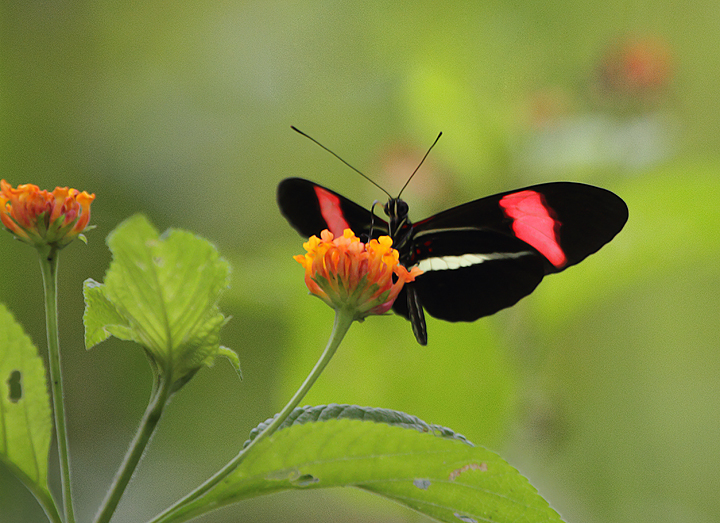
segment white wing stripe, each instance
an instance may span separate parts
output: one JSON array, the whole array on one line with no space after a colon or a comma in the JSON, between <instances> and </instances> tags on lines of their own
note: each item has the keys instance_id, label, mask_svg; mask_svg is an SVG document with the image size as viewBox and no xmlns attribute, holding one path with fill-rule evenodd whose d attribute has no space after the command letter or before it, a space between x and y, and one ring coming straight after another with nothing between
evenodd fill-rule
<instances>
[{"instance_id":1,"label":"white wing stripe","mask_svg":"<svg viewBox=\"0 0 720 523\"><path fill-rule=\"evenodd\" d=\"M446 270L453 270L465 267L468 267L489 261L507 259L513 259L528 255L533 255L532 251L520 251L522 252L510 253L467 254L456 256L445 256L428 258L420 261L416 266L424 272Z\"/></svg>"}]
</instances>

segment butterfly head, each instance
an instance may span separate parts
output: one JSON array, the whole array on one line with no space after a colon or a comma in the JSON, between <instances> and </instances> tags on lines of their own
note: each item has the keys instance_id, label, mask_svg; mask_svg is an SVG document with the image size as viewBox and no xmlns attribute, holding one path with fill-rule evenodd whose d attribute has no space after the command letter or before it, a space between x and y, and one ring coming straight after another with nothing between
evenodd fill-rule
<instances>
[{"instance_id":1,"label":"butterfly head","mask_svg":"<svg viewBox=\"0 0 720 523\"><path fill-rule=\"evenodd\" d=\"M384 211L387 216L392 220L394 218L401 220L407 217L408 213L408 204L404 201L398 198L390 198L384 207Z\"/></svg>"},{"instance_id":2,"label":"butterfly head","mask_svg":"<svg viewBox=\"0 0 720 523\"><path fill-rule=\"evenodd\" d=\"M384 211L389 219L390 236L395 237L397 232L405 225L409 224L408 215L408 204L400 198L390 198L384 207Z\"/></svg>"}]
</instances>

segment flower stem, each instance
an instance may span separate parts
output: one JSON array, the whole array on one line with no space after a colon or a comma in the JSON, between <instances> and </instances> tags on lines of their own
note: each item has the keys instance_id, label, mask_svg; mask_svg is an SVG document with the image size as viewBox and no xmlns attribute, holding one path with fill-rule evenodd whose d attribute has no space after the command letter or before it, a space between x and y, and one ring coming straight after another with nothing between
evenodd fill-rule
<instances>
[{"instance_id":1,"label":"flower stem","mask_svg":"<svg viewBox=\"0 0 720 523\"><path fill-rule=\"evenodd\" d=\"M52 247L47 250L39 250L45 295L46 323L51 392L53 399L55 427L58 444L63 502L66 523L75 523L74 511L72 499L70 471L70 463L64 402L64 397L60 358L57 299L57 277L59 258L59 251Z\"/></svg>"},{"instance_id":2,"label":"flower stem","mask_svg":"<svg viewBox=\"0 0 720 523\"><path fill-rule=\"evenodd\" d=\"M267 427L261 432L225 466L203 484L150 521L149 523L178 523L193 518L219 507L204 502L201 498L232 473L242 462L253 448L276 431L297 406L310 389L332 358L353 321L353 311L336 310L332 334L323 353L303 383L286 405Z\"/></svg>"},{"instance_id":3,"label":"flower stem","mask_svg":"<svg viewBox=\"0 0 720 523\"><path fill-rule=\"evenodd\" d=\"M121 466L101 506L95 519L95 523L106 523L110 521L125 490L161 417L164 408L170 395L171 381L157 376L150 399L139 428L132 441ZM158 379L162 380L159 384Z\"/></svg>"}]
</instances>

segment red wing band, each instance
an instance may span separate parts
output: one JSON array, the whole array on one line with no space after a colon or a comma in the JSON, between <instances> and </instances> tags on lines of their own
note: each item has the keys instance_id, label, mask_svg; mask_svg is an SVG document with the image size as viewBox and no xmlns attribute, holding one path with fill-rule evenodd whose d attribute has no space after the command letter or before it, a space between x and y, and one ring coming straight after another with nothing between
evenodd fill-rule
<instances>
[{"instance_id":1,"label":"red wing band","mask_svg":"<svg viewBox=\"0 0 720 523\"><path fill-rule=\"evenodd\" d=\"M315 186L314 188L320 207L321 214L329 229L335 237L339 237L343 235L345 229L351 228L344 217L340 204L340 200L338 196L330 192L319 186Z\"/></svg>"},{"instance_id":2,"label":"red wing band","mask_svg":"<svg viewBox=\"0 0 720 523\"><path fill-rule=\"evenodd\" d=\"M559 243L556 231L560 223L551 216L541 194L530 190L520 192L507 195L502 198L499 203L506 216L512 219L512 229L517 238L527 243L536 249L550 261L557 268L563 267L567 261L566 257Z\"/></svg>"}]
</instances>

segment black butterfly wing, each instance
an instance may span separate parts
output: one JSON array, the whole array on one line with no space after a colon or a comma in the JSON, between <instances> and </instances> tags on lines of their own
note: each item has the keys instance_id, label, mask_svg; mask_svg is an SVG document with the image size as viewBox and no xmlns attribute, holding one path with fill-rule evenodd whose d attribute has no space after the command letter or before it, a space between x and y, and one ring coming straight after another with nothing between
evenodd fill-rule
<instances>
[{"instance_id":1,"label":"black butterfly wing","mask_svg":"<svg viewBox=\"0 0 720 523\"><path fill-rule=\"evenodd\" d=\"M440 231L468 228L493 232L514 237L526 242L541 253L546 258L545 273L554 273L578 263L610 241L624 226L628 218L628 208L623 200L608 190L585 184L570 182L555 182L531 186L490 196L449 209L413 225L415 242L421 242L423 236L435 236Z\"/></svg>"},{"instance_id":2,"label":"black butterfly wing","mask_svg":"<svg viewBox=\"0 0 720 523\"><path fill-rule=\"evenodd\" d=\"M491 231L469 229L465 230L447 230L434 234L427 234L414 244L410 265L418 265L424 272L409 284L424 308L431 316L448 321L473 321L513 305L519 300L533 291L545 275L545 258L526 243L510 235L504 235ZM393 310L406 318L410 317L404 289L395 302Z\"/></svg>"},{"instance_id":3,"label":"black butterfly wing","mask_svg":"<svg viewBox=\"0 0 720 523\"><path fill-rule=\"evenodd\" d=\"M628 216L627 205L610 191L587 185L567 182L557 182L532 186L487 197L450 209L413 225L410 249L404 253L403 262L408 267L417 265L425 271L410 286L427 312L437 318L449 321L473 321L513 305L536 288L545 274L558 272L579 262L611 240L623 228ZM395 302L394 312L411 318L406 296L401 295Z\"/></svg>"},{"instance_id":4,"label":"black butterfly wing","mask_svg":"<svg viewBox=\"0 0 720 523\"><path fill-rule=\"evenodd\" d=\"M279 184L277 192L277 201L282 214L288 221L302 236L307 237L314 235L319 236L322 230L329 229L336 237L342 235L345 228L351 228L357 236L370 234L374 237L387 233L388 227L387 223L356 203L333 191L308 180L297 178L289 178L284 180Z\"/></svg>"}]
</instances>

